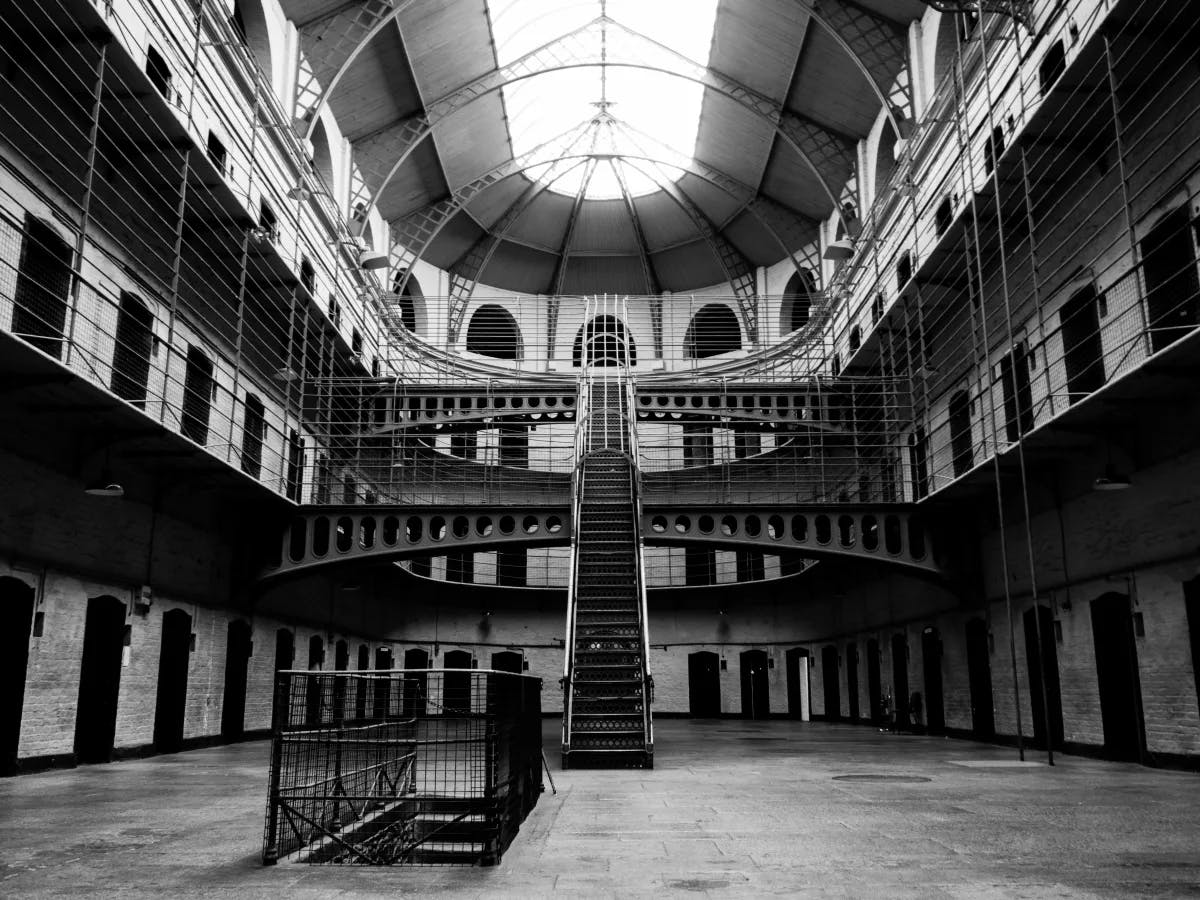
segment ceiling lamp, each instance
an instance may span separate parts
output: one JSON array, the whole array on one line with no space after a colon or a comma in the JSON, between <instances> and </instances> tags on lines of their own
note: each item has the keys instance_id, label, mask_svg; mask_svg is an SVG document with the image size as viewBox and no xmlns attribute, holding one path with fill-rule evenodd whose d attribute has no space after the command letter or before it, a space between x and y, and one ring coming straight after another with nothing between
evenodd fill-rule
<instances>
[{"instance_id":1,"label":"ceiling lamp","mask_svg":"<svg viewBox=\"0 0 1200 900\"><path fill-rule=\"evenodd\" d=\"M852 258L854 254L854 244L852 240L846 239L839 239L830 242L826 245L823 255L823 259L834 261L843 261Z\"/></svg>"},{"instance_id":2,"label":"ceiling lamp","mask_svg":"<svg viewBox=\"0 0 1200 900\"><path fill-rule=\"evenodd\" d=\"M99 476L86 484L84 490L86 494L97 497L122 498L125 492L123 486L116 481L111 471L109 463L109 454L106 449L104 463Z\"/></svg>"},{"instance_id":3,"label":"ceiling lamp","mask_svg":"<svg viewBox=\"0 0 1200 900\"><path fill-rule=\"evenodd\" d=\"M1093 483L1093 490L1107 492L1126 490L1132 485L1129 476L1119 471L1110 463L1105 469L1103 474L1096 478Z\"/></svg>"},{"instance_id":4,"label":"ceiling lamp","mask_svg":"<svg viewBox=\"0 0 1200 900\"><path fill-rule=\"evenodd\" d=\"M389 264L388 254L381 252L367 249L361 252L358 257L358 263L360 267L365 270L373 270L386 269Z\"/></svg>"}]
</instances>

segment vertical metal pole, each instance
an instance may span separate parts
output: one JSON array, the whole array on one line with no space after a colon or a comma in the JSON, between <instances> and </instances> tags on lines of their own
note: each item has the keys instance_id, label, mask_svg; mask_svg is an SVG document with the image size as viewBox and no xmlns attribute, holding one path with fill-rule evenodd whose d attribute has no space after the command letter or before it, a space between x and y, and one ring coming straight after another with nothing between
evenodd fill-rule
<instances>
[{"instance_id":1,"label":"vertical metal pole","mask_svg":"<svg viewBox=\"0 0 1200 900\"><path fill-rule=\"evenodd\" d=\"M94 181L100 119L103 96L104 78L107 66L107 51L110 39L106 36L99 44L99 57L96 64L94 89L86 159L86 171L84 181L84 193L81 205L80 223L77 232L73 259L75 268L72 284L70 318L65 342L64 365L70 367L76 322L82 290L83 257L91 215L91 208L94 192Z\"/></svg>"},{"instance_id":2,"label":"vertical metal pole","mask_svg":"<svg viewBox=\"0 0 1200 900\"><path fill-rule=\"evenodd\" d=\"M1028 488L1028 477L1024 449L1024 430L1022 426L1017 374L1017 365L1028 365L1027 360L1017 360L1007 268L1003 212L1000 202L1000 187L999 176L1000 160L996 158L991 175L997 218L997 234L1000 250L1001 282L1008 342L1013 375L1013 386L1017 416L1017 436L1016 447L1019 469L1031 592L1034 606L1036 643L1041 671L1041 690L1047 741L1047 764L1054 765L1053 746L1054 736L1052 732L1049 706L1047 702L1045 660L1040 623L1039 597ZM995 109L991 88L991 76L985 28L980 28L980 41L988 114L989 140L993 124L992 115Z\"/></svg>"},{"instance_id":3,"label":"vertical metal pole","mask_svg":"<svg viewBox=\"0 0 1200 900\"><path fill-rule=\"evenodd\" d=\"M232 408L229 425L228 442L226 447L225 460L230 463L233 451L235 422L243 360L247 270L250 238L248 231L243 233L237 299L238 307L235 338L233 383L231 391L232 401Z\"/></svg>"},{"instance_id":4,"label":"vertical metal pole","mask_svg":"<svg viewBox=\"0 0 1200 900\"><path fill-rule=\"evenodd\" d=\"M170 387L170 372L178 307L182 249L192 150L188 148L183 155L183 160L180 170L180 189L176 212L176 228L172 253L172 272L169 293L168 328L167 338L165 343L164 380L163 396L160 406L160 424L165 422L167 406L167 393Z\"/></svg>"}]
</instances>

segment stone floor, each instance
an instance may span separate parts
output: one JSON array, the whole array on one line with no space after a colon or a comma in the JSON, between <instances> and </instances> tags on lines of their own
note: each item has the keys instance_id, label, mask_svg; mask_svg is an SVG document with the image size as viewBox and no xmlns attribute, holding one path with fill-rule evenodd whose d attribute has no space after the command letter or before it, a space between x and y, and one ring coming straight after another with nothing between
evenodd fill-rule
<instances>
[{"instance_id":1,"label":"stone floor","mask_svg":"<svg viewBox=\"0 0 1200 900\"><path fill-rule=\"evenodd\" d=\"M557 753L549 753L558 794L545 793L499 866L487 869L376 869L259 864L268 746L255 743L0 780L0 897L311 898L397 895L495 897L678 895L901 898L1200 897L1200 775L1066 757L1055 767L1016 761L1013 750L952 740L882 734L860 727L788 722L668 721L657 724L657 768L652 771L557 771ZM546 722L546 747L556 747L557 722ZM885 774L905 780L855 779Z\"/></svg>"}]
</instances>

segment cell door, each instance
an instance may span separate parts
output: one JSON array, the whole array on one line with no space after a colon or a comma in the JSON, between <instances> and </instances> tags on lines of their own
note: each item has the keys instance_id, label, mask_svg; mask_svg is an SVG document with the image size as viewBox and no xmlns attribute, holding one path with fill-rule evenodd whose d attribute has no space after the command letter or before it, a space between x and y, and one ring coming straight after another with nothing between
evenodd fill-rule
<instances>
[{"instance_id":1,"label":"cell door","mask_svg":"<svg viewBox=\"0 0 1200 900\"><path fill-rule=\"evenodd\" d=\"M990 668L990 654L987 624L982 618L973 618L966 623L966 645L973 734L980 739L990 739L995 736L993 695Z\"/></svg>"},{"instance_id":2,"label":"cell door","mask_svg":"<svg viewBox=\"0 0 1200 900\"><path fill-rule=\"evenodd\" d=\"M173 609L163 614L158 672L154 732L154 747L160 753L173 753L182 749L184 731L191 633L191 616L183 609Z\"/></svg>"},{"instance_id":3,"label":"cell door","mask_svg":"<svg viewBox=\"0 0 1200 900\"><path fill-rule=\"evenodd\" d=\"M768 657L766 652L761 650L750 650L740 653L740 669L742 712L744 717L752 719L766 719L769 715L769 698Z\"/></svg>"},{"instance_id":4,"label":"cell door","mask_svg":"<svg viewBox=\"0 0 1200 900\"><path fill-rule=\"evenodd\" d=\"M74 744L76 759L82 763L109 762L114 743L120 680L123 637L126 609L125 604L110 595L88 599L85 623Z\"/></svg>"},{"instance_id":5,"label":"cell door","mask_svg":"<svg viewBox=\"0 0 1200 900\"><path fill-rule=\"evenodd\" d=\"M71 278L72 248L51 226L28 214L25 219L25 236L22 246L13 298L12 332L52 357L61 360Z\"/></svg>"},{"instance_id":6,"label":"cell door","mask_svg":"<svg viewBox=\"0 0 1200 900\"><path fill-rule=\"evenodd\" d=\"M719 716L721 712L720 685L720 665L718 653L710 651L697 651L688 655L689 714L698 718L710 718Z\"/></svg>"},{"instance_id":7,"label":"cell door","mask_svg":"<svg viewBox=\"0 0 1200 900\"><path fill-rule=\"evenodd\" d=\"M251 651L251 626L245 620L236 620L229 623L227 631L227 648L224 679L221 732L224 739L230 741L238 740L243 736L248 678L248 668Z\"/></svg>"},{"instance_id":8,"label":"cell door","mask_svg":"<svg viewBox=\"0 0 1200 900\"><path fill-rule=\"evenodd\" d=\"M1094 286L1089 285L1074 294L1063 306L1059 314L1061 325L1069 402L1074 403L1102 387L1106 381L1096 293Z\"/></svg>"},{"instance_id":9,"label":"cell door","mask_svg":"<svg viewBox=\"0 0 1200 900\"><path fill-rule=\"evenodd\" d=\"M5 577L0 579L0 614L3 618L5 632L13 636L5 654L0 654L0 776L16 772L27 673L29 644L34 612L35 593L32 587L19 580Z\"/></svg>"},{"instance_id":10,"label":"cell door","mask_svg":"<svg viewBox=\"0 0 1200 900\"><path fill-rule=\"evenodd\" d=\"M110 385L114 394L139 407L144 407L147 395L152 339L153 314L139 297L122 291L118 311L111 381Z\"/></svg>"},{"instance_id":11,"label":"cell door","mask_svg":"<svg viewBox=\"0 0 1200 900\"><path fill-rule=\"evenodd\" d=\"M1129 596L1112 591L1092 601L1090 606L1104 737L1104 752L1109 758L1134 762L1142 760L1144 744L1144 726L1136 644Z\"/></svg>"},{"instance_id":12,"label":"cell door","mask_svg":"<svg viewBox=\"0 0 1200 900\"><path fill-rule=\"evenodd\" d=\"M830 645L822 648L822 664L824 711L826 721L837 721L841 719L839 666L837 646Z\"/></svg>"}]
</instances>

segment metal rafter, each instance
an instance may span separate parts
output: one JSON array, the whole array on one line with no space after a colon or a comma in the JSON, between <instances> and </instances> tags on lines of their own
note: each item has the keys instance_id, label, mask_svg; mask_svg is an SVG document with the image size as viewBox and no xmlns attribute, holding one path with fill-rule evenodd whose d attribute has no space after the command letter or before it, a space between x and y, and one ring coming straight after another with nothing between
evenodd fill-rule
<instances>
[{"instance_id":1,"label":"metal rafter","mask_svg":"<svg viewBox=\"0 0 1200 900\"><path fill-rule=\"evenodd\" d=\"M654 273L649 257L649 251L647 243L638 213L620 165L614 160L609 160L610 165L621 189L622 197L632 224L636 240L646 288L646 294L651 295L660 293L660 287ZM655 338L656 348L661 356L661 331Z\"/></svg>"},{"instance_id":2,"label":"metal rafter","mask_svg":"<svg viewBox=\"0 0 1200 900\"><path fill-rule=\"evenodd\" d=\"M560 248L559 258L552 282L552 295L562 295L570 251L571 241L573 237L581 208L597 165L597 159L593 157L586 164L585 172L575 196Z\"/></svg>"},{"instance_id":3,"label":"metal rafter","mask_svg":"<svg viewBox=\"0 0 1200 900\"><path fill-rule=\"evenodd\" d=\"M380 149L395 159L386 172L374 171L380 183L372 187L364 177L362 192L371 191L371 196L355 197L353 203L363 203L368 214L414 150L442 121L481 98L510 84L548 72L603 65L654 71L693 81L742 105L772 127L816 177L834 212L841 210L836 195L826 175L831 170L835 178L854 171L855 149L840 137L816 123L784 109L782 105L726 75L702 65L614 21L601 17L530 52L507 66L495 69L427 106L425 113L404 119L354 145L360 169L367 169L369 160L380 155ZM603 27L617 28L632 41L633 47L621 45L614 49L611 42L603 53L591 37ZM644 63L639 51L646 50L671 60L672 67Z\"/></svg>"},{"instance_id":4,"label":"metal rafter","mask_svg":"<svg viewBox=\"0 0 1200 900\"><path fill-rule=\"evenodd\" d=\"M541 181L533 181L466 253L450 266L448 325L448 336L451 344L456 343L466 309L482 275L504 238L537 197L550 188L553 182L578 166L586 164L586 160L562 158L553 163L541 177Z\"/></svg>"}]
</instances>

